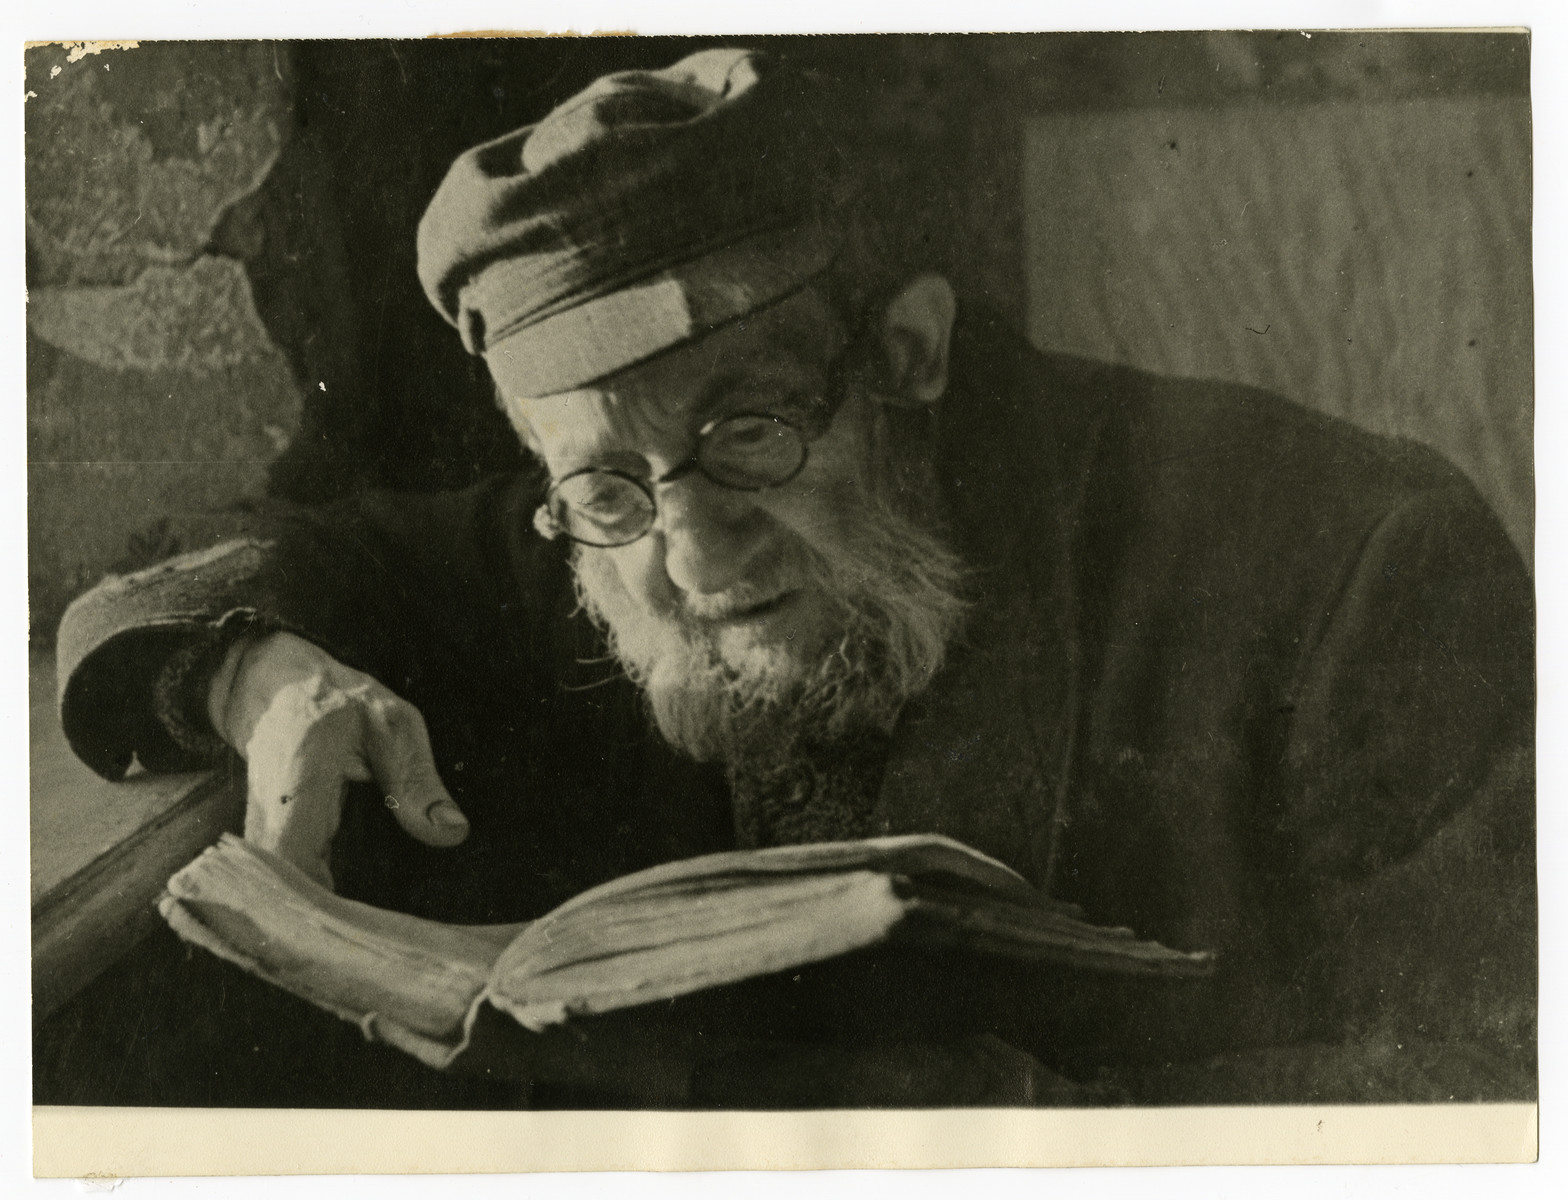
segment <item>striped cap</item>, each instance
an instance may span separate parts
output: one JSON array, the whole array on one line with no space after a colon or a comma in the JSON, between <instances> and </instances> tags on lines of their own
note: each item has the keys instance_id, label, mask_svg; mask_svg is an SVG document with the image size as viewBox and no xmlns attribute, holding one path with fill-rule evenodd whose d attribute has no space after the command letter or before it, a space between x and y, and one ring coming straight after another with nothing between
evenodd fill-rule
<instances>
[{"instance_id":1,"label":"striped cap","mask_svg":"<svg viewBox=\"0 0 1568 1200\"><path fill-rule=\"evenodd\" d=\"M431 302L457 327L469 352L483 355L503 394L527 398L571 390L655 355L797 290L831 263L844 239L850 204L858 189L841 132L844 106L833 82L771 55L746 50L709 50L660 71L633 71L606 76L538 122L467 152L454 163L422 219L418 235L419 275Z\"/></svg>"}]
</instances>

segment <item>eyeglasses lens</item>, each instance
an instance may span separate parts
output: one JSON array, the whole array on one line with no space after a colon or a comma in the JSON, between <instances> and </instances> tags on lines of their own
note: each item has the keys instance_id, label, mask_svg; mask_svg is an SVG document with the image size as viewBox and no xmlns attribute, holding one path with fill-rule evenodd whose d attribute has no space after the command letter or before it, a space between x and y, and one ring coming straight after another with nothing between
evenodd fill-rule
<instances>
[{"instance_id":1,"label":"eyeglasses lens","mask_svg":"<svg viewBox=\"0 0 1568 1200\"><path fill-rule=\"evenodd\" d=\"M572 540L595 546L618 546L639 539L653 523L654 504L647 492L629 479L608 471L590 470L573 475L561 481L553 488L549 498L550 515Z\"/></svg>"},{"instance_id":2,"label":"eyeglasses lens","mask_svg":"<svg viewBox=\"0 0 1568 1200\"><path fill-rule=\"evenodd\" d=\"M710 428L699 443L698 458L702 472L715 482L734 489L755 490L777 486L793 478L805 462L806 446L799 431L788 422L773 416L745 414L723 420Z\"/></svg>"}]
</instances>

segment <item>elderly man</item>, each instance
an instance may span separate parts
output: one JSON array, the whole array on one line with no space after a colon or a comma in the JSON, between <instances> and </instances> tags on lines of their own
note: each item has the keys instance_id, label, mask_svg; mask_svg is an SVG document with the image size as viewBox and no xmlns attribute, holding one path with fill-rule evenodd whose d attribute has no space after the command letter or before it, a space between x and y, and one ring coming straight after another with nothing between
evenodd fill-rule
<instances>
[{"instance_id":1,"label":"elderly man","mask_svg":"<svg viewBox=\"0 0 1568 1200\"><path fill-rule=\"evenodd\" d=\"M1043 355L969 305L938 275L901 272L866 211L828 82L753 52L706 51L662 71L607 76L541 121L459 158L420 227L420 271L430 298L492 372L505 413L549 477L496 478L458 496L370 496L326 510L267 508L207 552L102 585L75 605L61 631L63 721L75 749L102 774L192 764L237 751L248 763L246 835L359 898L451 920L518 920L629 869L714 849L918 831L947 833L1006 862L1054 895L1176 947L1218 951L1220 969L1201 983L1075 978L1003 1029L1036 1097L1184 1101L1521 1098L1534 1093L1533 630L1529 579L1493 518L1458 472L1415 444L1378 439L1254 392ZM812 1058L822 1099L952 1100L905 1064L868 1092L831 1083L848 1055ZM371 781L384 804L344 804L352 781ZM750 1096L778 1101L763 1070Z\"/></svg>"}]
</instances>

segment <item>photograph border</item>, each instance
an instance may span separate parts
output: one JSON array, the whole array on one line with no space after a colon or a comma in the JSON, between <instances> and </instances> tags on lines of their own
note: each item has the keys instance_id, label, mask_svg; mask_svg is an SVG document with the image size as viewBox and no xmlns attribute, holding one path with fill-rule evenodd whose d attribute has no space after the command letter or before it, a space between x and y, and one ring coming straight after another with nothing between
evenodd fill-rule
<instances>
[{"instance_id":1,"label":"photograph border","mask_svg":"<svg viewBox=\"0 0 1568 1200\"><path fill-rule=\"evenodd\" d=\"M319 1113L310 1110L24 1109L32 1137L30 1169L45 1178L303 1174L456 1173L462 1171L711 1170L1156 1164L1527 1162L1537 1155L1540 1111L1536 1105L1357 1108L1001 1111L788 1114ZM1558 147L1562 61L1541 33L1545 17L1520 13L1535 30L1532 71L1537 135L1536 220L1537 331L1560 315L1561 236L1545 229L1539 215L1566 211ZM1538 480L1536 580L1540 601L1540 795L1562 795L1563 772L1546 727L1559 725L1561 551L1552 532L1562 499L1548 476ZM491 29L472 5L403 5L383 13L351 12L348 20L371 22L353 36L395 36L422 23ZM1383 25L1405 23L1416 6L1315 6L1326 14L1316 28L1356 26L1351 9ZM642 32L764 32L729 9L730 24L661 24L686 4L660 7L660 19L635 25ZM1541 1013L1561 1011L1559 956L1543 935ZM1562 849L1561 822L1548 807L1540 809L1539 856L1544 869ZM1481 23L1494 28L1512 9L1463 19L1459 5L1424 5L1435 25ZM1541 1096L1555 1093L1561 1054L1550 1029L1542 1027ZM1537 459L1562 446L1562 423L1555 411L1538 408ZM1553 339L1542 336L1537 351L1537 396L1561 376ZM1556 926L1562 897L1549 869L1541 872L1542 929ZM145 32L135 6L103 5L114 33ZM25 536L18 534L13 610L25 629ZM243 36L275 36L307 16L282 9ZM15 913L26 890L26 836L14 847L23 865L6 873ZM1219 6L1231 18L1182 20L1185 28L1238 27L1237 5ZM49 19L74 26L105 20L56 9ZM16 351L13 378L21 379L19 311L6 342ZM811 6L789 5L789 32L811 21ZM10 1076L30 1093L26 1048ZM1114 6L1101 6L1086 29L1111 24ZM164 37L179 14L166 14L148 30ZM26 751L8 756L26 787ZM16 1166L15 1144L6 1142L0 1160ZM197 37L224 36L197 20ZM973 21L984 21L984 7L965 6ZM16 472L11 486L25 488L25 472ZM12 216L20 223L20 185ZM9 248L20 278L20 251ZM856 13L867 30L874 15ZM1183 8L1184 18L1210 8ZM11 942L27 945L18 927Z\"/></svg>"}]
</instances>

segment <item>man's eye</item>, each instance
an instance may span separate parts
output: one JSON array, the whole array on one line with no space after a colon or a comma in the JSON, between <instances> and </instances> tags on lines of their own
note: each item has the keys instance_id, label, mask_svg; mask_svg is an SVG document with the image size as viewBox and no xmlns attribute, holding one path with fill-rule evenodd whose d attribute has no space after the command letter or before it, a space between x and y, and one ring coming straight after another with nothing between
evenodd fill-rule
<instances>
[{"instance_id":1,"label":"man's eye","mask_svg":"<svg viewBox=\"0 0 1568 1200\"><path fill-rule=\"evenodd\" d=\"M587 473L564 480L559 488L559 498L584 515L615 514L624 511L630 502L634 505L640 494L630 482L608 474Z\"/></svg>"},{"instance_id":2,"label":"man's eye","mask_svg":"<svg viewBox=\"0 0 1568 1200\"><path fill-rule=\"evenodd\" d=\"M606 489L600 489L589 493L573 498L574 505L582 510L601 511L611 510L619 506L623 499L620 493Z\"/></svg>"},{"instance_id":3,"label":"man's eye","mask_svg":"<svg viewBox=\"0 0 1568 1200\"><path fill-rule=\"evenodd\" d=\"M725 450L744 452L760 449L775 441L783 434L787 427L778 417L747 418L735 421L722 428L721 436L717 439Z\"/></svg>"}]
</instances>

